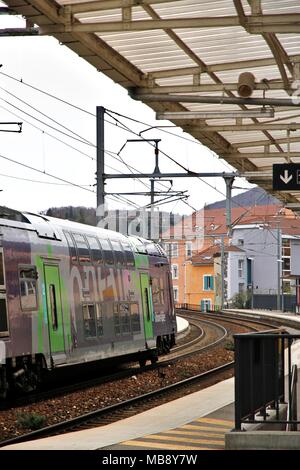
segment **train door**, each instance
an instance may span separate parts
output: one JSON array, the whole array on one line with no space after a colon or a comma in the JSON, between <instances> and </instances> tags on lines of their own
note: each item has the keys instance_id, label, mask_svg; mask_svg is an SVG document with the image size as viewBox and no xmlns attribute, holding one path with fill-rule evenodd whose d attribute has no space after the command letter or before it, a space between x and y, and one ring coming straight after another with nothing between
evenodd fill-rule
<instances>
[{"instance_id":1,"label":"train door","mask_svg":"<svg viewBox=\"0 0 300 470\"><path fill-rule=\"evenodd\" d=\"M8 318L7 306L6 295L6 291L5 274L4 265L3 250L4 249L0 248L0 338L5 337L9 335ZM1 356L0 359L1 361Z\"/></svg>"},{"instance_id":2,"label":"train door","mask_svg":"<svg viewBox=\"0 0 300 470\"><path fill-rule=\"evenodd\" d=\"M46 299L49 334L50 352L51 356L56 364L65 362L66 357L65 352L64 332L63 323L61 293L60 284L59 267L55 265L44 265L45 281Z\"/></svg>"},{"instance_id":3,"label":"train door","mask_svg":"<svg viewBox=\"0 0 300 470\"><path fill-rule=\"evenodd\" d=\"M153 327L152 320L153 314L152 316L153 308L149 279L149 275L144 273L140 274L141 289L142 295L143 311L144 325L145 335L145 339L153 339Z\"/></svg>"}]
</instances>

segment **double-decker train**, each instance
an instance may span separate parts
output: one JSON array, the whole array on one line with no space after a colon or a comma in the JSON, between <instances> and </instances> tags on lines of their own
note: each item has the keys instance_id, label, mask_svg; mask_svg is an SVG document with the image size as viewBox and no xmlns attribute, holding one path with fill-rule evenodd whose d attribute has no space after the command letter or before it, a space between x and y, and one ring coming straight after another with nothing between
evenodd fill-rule
<instances>
[{"instance_id":1,"label":"double-decker train","mask_svg":"<svg viewBox=\"0 0 300 470\"><path fill-rule=\"evenodd\" d=\"M176 325L170 269L166 254L158 244L138 237L126 236L116 232L60 219L0 207L0 396L5 397L9 389L16 387L25 391L33 390L40 381L44 371L79 364L111 358L138 359L143 366L148 358L154 363L159 353L170 349L175 343Z\"/></svg>"}]
</instances>

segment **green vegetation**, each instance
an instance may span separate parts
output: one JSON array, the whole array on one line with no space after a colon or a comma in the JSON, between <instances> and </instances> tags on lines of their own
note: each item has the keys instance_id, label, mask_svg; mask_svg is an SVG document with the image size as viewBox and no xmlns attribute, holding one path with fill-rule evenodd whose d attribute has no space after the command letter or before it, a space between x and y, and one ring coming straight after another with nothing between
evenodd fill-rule
<instances>
[{"instance_id":1,"label":"green vegetation","mask_svg":"<svg viewBox=\"0 0 300 470\"><path fill-rule=\"evenodd\" d=\"M230 301L233 308L250 308L251 300L251 292L247 291L243 291L236 294L232 297L231 301Z\"/></svg>"},{"instance_id":2,"label":"green vegetation","mask_svg":"<svg viewBox=\"0 0 300 470\"><path fill-rule=\"evenodd\" d=\"M34 413L20 413L17 419L17 423L20 427L28 429L35 430L42 428L46 423L46 418L45 416Z\"/></svg>"}]
</instances>

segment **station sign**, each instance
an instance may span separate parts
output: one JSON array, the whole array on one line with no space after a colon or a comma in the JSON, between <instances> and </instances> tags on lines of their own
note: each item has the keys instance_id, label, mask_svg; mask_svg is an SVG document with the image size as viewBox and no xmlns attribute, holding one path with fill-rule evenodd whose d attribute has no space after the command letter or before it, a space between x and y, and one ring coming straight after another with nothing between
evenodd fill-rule
<instances>
[{"instance_id":1,"label":"station sign","mask_svg":"<svg viewBox=\"0 0 300 470\"><path fill-rule=\"evenodd\" d=\"M288 163L284 164L273 164L273 190L285 191L292 190L300 190L300 163Z\"/></svg>"}]
</instances>

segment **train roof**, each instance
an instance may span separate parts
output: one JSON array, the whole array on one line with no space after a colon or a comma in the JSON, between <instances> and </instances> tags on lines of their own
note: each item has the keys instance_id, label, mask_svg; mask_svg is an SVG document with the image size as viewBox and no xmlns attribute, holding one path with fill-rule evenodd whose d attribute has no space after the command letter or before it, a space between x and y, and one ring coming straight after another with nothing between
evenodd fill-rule
<instances>
[{"instance_id":1,"label":"train roof","mask_svg":"<svg viewBox=\"0 0 300 470\"><path fill-rule=\"evenodd\" d=\"M113 230L97 227L68 220L53 217L49 217L45 215L28 212L21 212L4 206L0 206L0 220L5 219L7 225L7 221L11 221L15 227L24 227L25 223L28 229L36 231L39 236L44 238L61 239L59 232L61 230L75 231L80 233L93 235L103 239L109 239L129 242L135 251L147 254L166 257L166 254L162 248L156 243L151 240L148 240L141 237L131 235L129 236Z\"/></svg>"}]
</instances>

